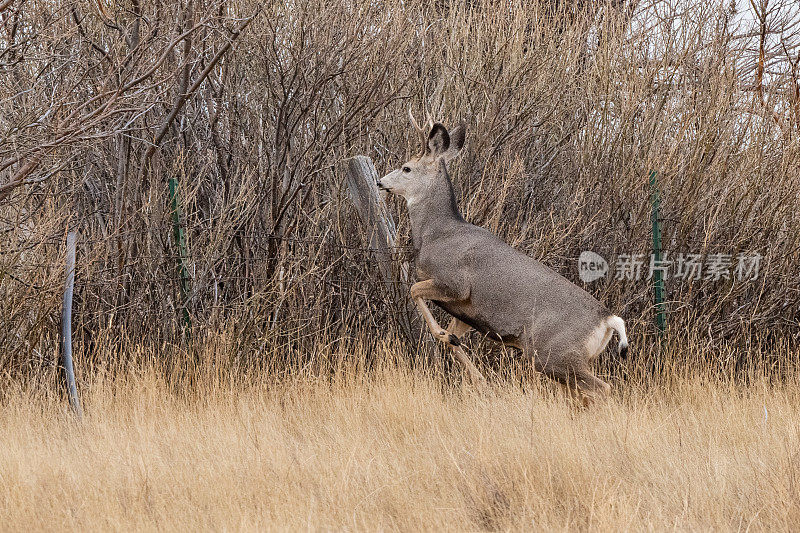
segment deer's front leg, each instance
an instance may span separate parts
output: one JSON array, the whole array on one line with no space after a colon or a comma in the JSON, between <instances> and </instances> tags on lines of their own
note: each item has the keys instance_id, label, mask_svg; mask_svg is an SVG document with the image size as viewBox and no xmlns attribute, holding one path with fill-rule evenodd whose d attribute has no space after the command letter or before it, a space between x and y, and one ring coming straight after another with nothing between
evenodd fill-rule
<instances>
[{"instance_id":1,"label":"deer's front leg","mask_svg":"<svg viewBox=\"0 0 800 533\"><path fill-rule=\"evenodd\" d=\"M472 329L472 327L460 320L454 317L452 317L450 322L446 328L449 333L454 335L459 338Z\"/></svg>"},{"instance_id":2,"label":"deer's front leg","mask_svg":"<svg viewBox=\"0 0 800 533\"><path fill-rule=\"evenodd\" d=\"M410 290L412 299L418 307L434 337L443 342L455 347L461 345L458 336L450 333L439 325L425 301L426 300L434 300L443 302L454 301L455 298L442 289L436 286L434 280L430 279L413 284Z\"/></svg>"},{"instance_id":3,"label":"deer's front leg","mask_svg":"<svg viewBox=\"0 0 800 533\"><path fill-rule=\"evenodd\" d=\"M411 297L419 309L433 335L439 340L448 344L451 348L454 358L462 364L474 382L480 384L485 383L485 379L479 370L469 358L461 345L457 334L451 333L441 327L433 316L425 300L428 299L443 302L456 301L460 299L436 286L434 280L427 280L414 284L411 288ZM464 332L469 329L468 325Z\"/></svg>"}]
</instances>

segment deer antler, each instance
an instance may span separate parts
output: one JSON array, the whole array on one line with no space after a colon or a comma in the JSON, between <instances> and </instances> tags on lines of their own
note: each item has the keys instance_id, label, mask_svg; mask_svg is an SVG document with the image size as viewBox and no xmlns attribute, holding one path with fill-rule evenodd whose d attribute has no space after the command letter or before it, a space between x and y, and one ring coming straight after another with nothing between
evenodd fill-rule
<instances>
[{"instance_id":1,"label":"deer antler","mask_svg":"<svg viewBox=\"0 0 800 533\"><path fill-rule=\"evenodd\" d=\"M422 153L424 153L425 149L427 135L432 129L434 125L434 121L429 111L426 110L425 114L426 116L426 126L420 126L413 114L411 109L411 105L409 105L408 112L409 118L412 125L420 134L422 143Z\"/></svg>"},{"instance_id":2,"label":"deer antler","mask_svg":"<svg viewBox=\"0 0 800 533\"><path fill-rule=\"evenodd\" d=\"M412 104L409 104L408 111L409 118L411 123L413 127L421 133L424 133L424 128L420 126L418 122L416 120L412 112L411 105Z\"/></svg>"}]
</instances>

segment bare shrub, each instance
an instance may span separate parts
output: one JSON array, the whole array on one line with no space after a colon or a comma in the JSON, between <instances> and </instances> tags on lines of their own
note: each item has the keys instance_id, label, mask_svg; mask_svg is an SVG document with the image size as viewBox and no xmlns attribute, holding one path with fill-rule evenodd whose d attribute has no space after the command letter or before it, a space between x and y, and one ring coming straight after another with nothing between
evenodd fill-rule
<instances>
[{"instance_id":1,"label":"bare shrub","mask_svg":"<svg viewBox=\"0 0 800 533\"><path fill-rule=\"evenodd\" d=\"M702 2L576 5L549 1L437 3L304 1L230 6L219 2L152 3L132 0L109 6L102 2L4 2L0 22L0 299L2 363L12 374L53 358L62 269L63 237L67 227L80 231L75 328L85 361L108 334L126 346L162 346L181 342L177 261L167 181L177 178L189 253L191 337L185 356L191 358L197 344L223 338L237 362L287 369L314 365L361 342L369 346L400 336L396 318L402 307L384 292L362 239L362 229L343 193L343 161L358 153L369 154L383 171L416 149L417 137L405 119L409 104L450 124L463 119L469 124L467 152L452 174L467 219L497 231L503 238L577 281L575 266L579 252L589 248L607 256L650 250L650 170L659 171L666 252L759 253L764 257L756 281L667 282L670 336L678 343L700 343L719 364L748 364L748 346L797 345L800 314L797 266L800 259L800 112L797 21L778 3L752 5L750 18ZM631 323L632 346L653 347L651 289L645 278L635 283L607 279L587 287ZM407 236L402 206L392 205ZM417 343L401 338L414 353Z\"/></svg>"}]
</instances>

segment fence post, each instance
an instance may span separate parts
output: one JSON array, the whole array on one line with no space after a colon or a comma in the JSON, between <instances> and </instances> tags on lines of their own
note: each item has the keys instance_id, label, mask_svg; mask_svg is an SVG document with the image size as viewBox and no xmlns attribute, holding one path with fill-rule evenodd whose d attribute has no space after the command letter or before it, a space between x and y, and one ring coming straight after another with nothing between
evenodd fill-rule
<instances>
[{"instance_id":1,"label":"fence post","mask_svg":"<svg viewBox=\"0 0 800 533\"><path fill-rule=\"evenodd\" d=\"M188 308L188 298L190 291L188 272L185 265L185 261L188 256L187 251L185 235L185 231L181 221L182 214L178 188L177 179L173 177L168 180L172 215L174 237L178 252L177 271L179 279L181 313L185 338L189 339L191 335L191 319Z\"/></svg>"},{"instance_id":2,"label":"fence post","mask_svg":"<svg viewBox=\"0 0 800 533\"><path fill-rule=\"evenodd\" d=\"M661 238L660 217L659 213L660 207L660 195L657 183L657 171L651 170L649 176L649 181L651 192L652 216L652 238L653 260L658 266L662 259ZM653 288L654 304L656 323L660 338L663 340L666 327L666 323L664 297L664 286L663 271L660 269L653 269Z\"/></svg>"},{"instance_id":3,"label":"fence post","mask_svg":"<svg viewBox=\"0 0 800 533\"><path fill-rule=\"evenodd\" d=\"M67 247L64 290L62 310L62 341L61 364L70 407L78 419L82 418L82 407L78 396L72 356L72 338L71 321L73 292L75 275L76 253L76 234L73 230L67 234Z\"/></svg>"},{"instance_id":4,"label":"fence post","mask_svg":"<svg viewBox=\"0 0 800 533\"><path fill-rule=\"evenodd\" d=\"M400 325L404 333L411 342L417 342L421 339L427 339L422 333L419 320L416 325L410 320L416 311L406 293L409 279L407 263L400 264L398 271L392 268L392 252L396 245L397 228L393 219L386 209L377 187L377 173L371 158L364 156L357 156L349 160L346 177L350 199L355 206L362 221L367 228L369 248L374 251L377 258L378 271L389 295L403 303L404 313L401 313Z\"/></svg>"}]
</instances>

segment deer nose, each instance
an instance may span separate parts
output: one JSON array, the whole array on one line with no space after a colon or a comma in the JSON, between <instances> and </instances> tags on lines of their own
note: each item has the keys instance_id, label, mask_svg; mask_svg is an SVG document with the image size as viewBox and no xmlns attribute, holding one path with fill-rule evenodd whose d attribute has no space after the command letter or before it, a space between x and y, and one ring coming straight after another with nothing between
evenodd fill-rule
<instances>
[{"instance_id":1,"label":"deer nose","mask_svg":"<svg viewBox=\"0 0 800 533\"><path fill-rule=\"evenodd\" d=\"M380 179L379 178L376 182L377 187L382 190L387 190L385 186L382 183Z\"/></svg>"}]
</instances>

